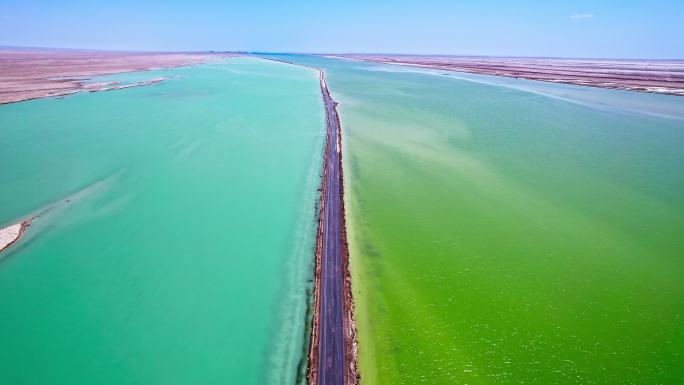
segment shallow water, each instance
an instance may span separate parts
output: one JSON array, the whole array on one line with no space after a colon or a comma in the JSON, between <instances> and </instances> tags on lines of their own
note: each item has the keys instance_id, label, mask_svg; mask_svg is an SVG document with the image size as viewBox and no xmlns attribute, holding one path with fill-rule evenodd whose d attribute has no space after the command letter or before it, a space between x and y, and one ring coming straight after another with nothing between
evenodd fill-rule
<instances>
[{"instance_id":1,"label":"shallow water","mask_svg":"<svg viewBox=\"0 0 684 385\"><path fill-rule=\"evenodd\" d=\"M27 236L0 259L0 383L5 384L289 384L296 383L303 351L306 310L315 232L315 208L324 140L324 113L316 71L256 59L236 58L225 62L192 67L101 77L134 82L164 75L173 78L155 85L107 92L80 94L58 99L45 99L0 106L0 225L5 225L50 208L29 230Z\"/></svg>"},{"instance_id":2,"label":"shallow water","mask_svg":"<svg viewBox=\"0 0 684 385\"><path fill-rule=\"evenodd\" d=\"M684 350L684 204L684 98L462 74L427 71L323 58L287 57L291 60L326 68L331 95L338 101L343 134L347 202L362 384L675 384L684 381L682 358Z\"/></svg>"}]
</instances>

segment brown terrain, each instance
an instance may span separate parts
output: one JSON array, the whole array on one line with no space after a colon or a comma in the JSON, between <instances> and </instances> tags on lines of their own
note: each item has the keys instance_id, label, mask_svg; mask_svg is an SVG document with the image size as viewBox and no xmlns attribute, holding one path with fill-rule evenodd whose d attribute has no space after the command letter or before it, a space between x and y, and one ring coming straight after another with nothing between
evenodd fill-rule
<instances>
[{"instance_id":1,"label":"brown terrain","mask_svg":"<svg viewBox=\"0 0 684 385\"><path fill-rule=\"evenodd\" d=\"M372 54L356 54L352 55L327 55L372 62L402 65L443 70L518 78L560 83L674 95L684 95L684 60L632 60L586 59L534 58L442 56L387 55Z\"/></svg>"},{"instance_id":2,"label":"brown terrain","mask_svg":"<svg viewBox=\"0 0 684 385\"><path fill-rule=\"evenodd\" d=\"M165 80L167 78L154 78L135 84L120 85L112 82L92 84L85 83L91 76L161 68L170 68L198 64L223 57L234 56L234 54L198 53L129 52L41 49L7 48L0 47L0 104L52 96L62 96L81 91L104 91L150 84Z\"/></svg>"}]
</instances>

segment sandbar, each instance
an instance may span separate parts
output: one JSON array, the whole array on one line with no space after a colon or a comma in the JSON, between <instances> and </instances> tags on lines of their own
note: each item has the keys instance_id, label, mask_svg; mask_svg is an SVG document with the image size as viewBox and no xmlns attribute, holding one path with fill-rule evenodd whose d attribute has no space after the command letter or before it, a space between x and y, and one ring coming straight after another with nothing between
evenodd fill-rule
<instances>
[{"instance_id":1,"label":"sandbar","mask_svg":"<svg viewBox=\"0 0 684 385\"><path fill-rule=\"evenodd\" d=\"M19 240L29 226L31 221L24 221L19 223L8 226L0 229L0 252L4 251L7 248Z\"/></svg>"}]
</instances>

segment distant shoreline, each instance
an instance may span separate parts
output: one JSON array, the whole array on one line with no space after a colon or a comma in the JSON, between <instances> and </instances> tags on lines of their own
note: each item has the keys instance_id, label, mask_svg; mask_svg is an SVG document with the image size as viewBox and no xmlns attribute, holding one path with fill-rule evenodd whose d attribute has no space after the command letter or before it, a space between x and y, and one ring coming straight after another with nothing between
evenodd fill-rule
<instances>
[{"instance_id":1,"label":"distant shoreline","mask_svg":"<svg viewBox=\"0 0 684 385\"><path fill-rule=\"evenodd\" d=\"M85 84L89 77L101 75L147 70L157 68L172 68L203 63L225 57L237 56L231 53L213 53L129 52L59 49L38 49L15 47L0 47L0 105L47 97L60 97L83 91L95 92L153 84L162 80L158 78L151 79L132 85L121 86L114 84L108 84L100 88Z\"/></svg>"},{"instance_id":2,"label":"distant shoreline","mask_svg":"<svg viewBox=\"0 0 684 385\"><path fill-rule=\"evenodd\" d=\"M471 73L577 85L660 94L684 96L684 61L670 60L610 59L580 59L505 57L457 56L377 55L339 55L331 54L326 56L386 64L392 64L449 71Z\"/></svg>"}]
</instances>

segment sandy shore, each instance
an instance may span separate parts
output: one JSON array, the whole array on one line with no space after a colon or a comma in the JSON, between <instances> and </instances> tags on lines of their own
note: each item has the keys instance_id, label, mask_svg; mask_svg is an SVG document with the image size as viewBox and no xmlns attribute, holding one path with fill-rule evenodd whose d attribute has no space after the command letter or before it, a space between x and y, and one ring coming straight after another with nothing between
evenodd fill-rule
<instances>
[{"instance_id":1,"label":"sandy shore","mask_svg":"<svg viewBox=\"0 0 684 385\"><path fill-rule=\"evenodd\" d=\"M85 90L90 91L103 91L152 84L164 79L152 79L132 85L121 86L109 83L99 88L92 84L85 84L89 77L100 75L160 68L171 68L188 65L192 65L235 55L222 53L156 53L134 52L63 50L7 48L0 48L0 104L53 96L62 96Z\"/></svg>"},{"instance_id":2,"label":"sandy shore","mask_svg":"<svg viewBox=\"0 0 684 385\"><path fill-rule=\"evenodd\" d=\"M588 86L672 95L684 95L684 60L628 60L582 59L532 58L438 56L388 55L326 55L334 57L341 57L372 62L403 65L433 69L490 75Z\"/></svg>"}]
</instances>

